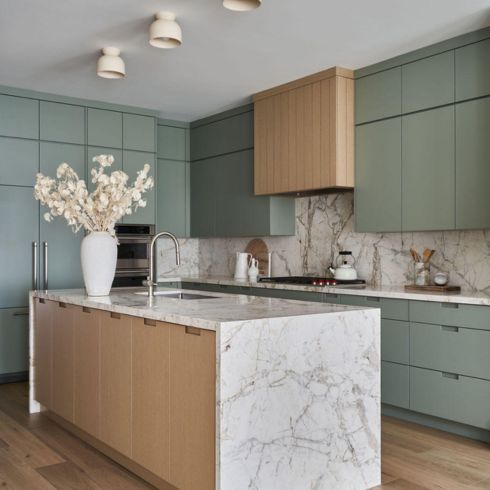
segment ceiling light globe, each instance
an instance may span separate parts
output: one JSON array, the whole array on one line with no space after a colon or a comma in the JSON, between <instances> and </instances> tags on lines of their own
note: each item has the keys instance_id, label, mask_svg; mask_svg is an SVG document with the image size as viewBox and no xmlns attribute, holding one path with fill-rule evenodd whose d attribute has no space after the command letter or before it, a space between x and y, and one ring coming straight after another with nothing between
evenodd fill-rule
<instances>
[{"instance_id":1,"label":"ceiling light globe","mask_svg":"<svg viewBox=\"0 0 490 490\"><path fill-rule=\"evenodd\" d=\"M107 47L102 49L102 56L100 56L97 62L97 75L100 77L110 79L120 79L126 76L125 64L120 56L120 49L113 47Z\"/></svg>"},{"instance_id":2,"label":"ceiling light globe","mask_svg":"<svg viewBox=\"0 0 490 490\"><path fill-rule=\"evenodd\" d=\"M182 29L176 21L176 17L173 13L167 12L158 12L155 16L155 21L151 24L149 32L149 44L158 48L169 49L177 47L182 44Z\"/></svg>"},{"instance_id":3,"label":"ceiling light globe","mask_svg":"<svg viewBox=\"0 0 490 490\"><path fill-rule=\"evenodd\" d=\"M261 6L261 0L223 0L223 6L228 9L234 11L248 11L253 10Z\"/></svg>"}]
</instances>

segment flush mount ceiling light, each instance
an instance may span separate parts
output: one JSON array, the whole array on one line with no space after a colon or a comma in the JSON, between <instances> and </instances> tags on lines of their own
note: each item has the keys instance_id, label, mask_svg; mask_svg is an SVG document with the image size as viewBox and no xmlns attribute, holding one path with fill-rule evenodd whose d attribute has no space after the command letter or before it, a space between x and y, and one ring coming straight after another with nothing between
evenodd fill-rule
<instances>
[{"instance_id":1,"label":"flush mount ceiling light","mask_svg":"<svg viewBox=\"0 0 490 490\"><path fill-rule=\"evenodd\" d=\"M248 11L253 10L261 6L261 0L223 0L223 6L228 9L234 11Z\"/></svg>"},{"instance_id":2,"label":"flush mount ceiling light","mask_svg":"<svg viewBox=\"0 0 490 490\"><path fill-rule=\"evenodd\" d=\"M125 68L125 64L120 56L120 49L113 47L107 47L102 49L102 56L100 56L97 62L97 75L103 78L114 79L119 79L124 77L126 73Z\"/></svg>"},{"instance_id":3,"label":"flush mount ceiling light","mask_svg":"<svg viewBox=\"0 0 490 490\"><path fill-rule=\"evenodd\" d=\"M159 48L169 49L177 47L182 44L182 31L178 23L177 24L175 14L168 12L158 12L155 16L155 21L151 24L149 34L149 41L150 45Z\"/></svg>"}]
</instances>

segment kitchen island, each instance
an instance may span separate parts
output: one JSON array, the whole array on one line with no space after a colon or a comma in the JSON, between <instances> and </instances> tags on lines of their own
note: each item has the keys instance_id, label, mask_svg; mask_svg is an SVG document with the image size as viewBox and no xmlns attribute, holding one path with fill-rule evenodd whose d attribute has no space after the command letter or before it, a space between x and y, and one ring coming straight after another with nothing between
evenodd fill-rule
<instances>
[{"instance_id":1,"label":"kitchen island","mask_svg":"<svg viewBox=\"0 0 490 490\"><path fill-rule=\"evenodd\" d=\"M31 292L31 412L46 409L51 417L80 437L159 488L190 490L291 489L365 489L380 484L380 310L249 296L165 290L150 300L142 290L119 290L104 298L88 298L82 290Z\"/></svg>"}]
</instances>

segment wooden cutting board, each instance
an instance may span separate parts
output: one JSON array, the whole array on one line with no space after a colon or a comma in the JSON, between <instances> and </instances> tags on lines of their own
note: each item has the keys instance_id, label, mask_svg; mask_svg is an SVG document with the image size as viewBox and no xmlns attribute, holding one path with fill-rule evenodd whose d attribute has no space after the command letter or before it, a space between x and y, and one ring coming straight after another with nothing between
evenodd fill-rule
<instances>
[{"instance_id":1,"label":"wooden cutting board","mask_svg":"<svg viewBox=\"0 0 490 490\"><path fill-rule=\"evenodd\" d=\"M420 292L433 292L448 293L446 292L458 293L462 290L460 286L447 285L443 286L433 285L424 286L414 285L410 285L405 285L405 290L409 291Z\"/></svg>"},{"instance_id":2,"label":"wooden cutting board","mask_svg":"<svg viewBox=\"0 0 490 490\"><path fill-rule=\"evenodd\" d=\"M269 251L266 243L261 239L257 238L251 240L247 245L245 249L245 253L250 253L253 257L258 260L259 276L267 276L269 269L269 259L270 261Z\"/></svg>"}]
</instances>

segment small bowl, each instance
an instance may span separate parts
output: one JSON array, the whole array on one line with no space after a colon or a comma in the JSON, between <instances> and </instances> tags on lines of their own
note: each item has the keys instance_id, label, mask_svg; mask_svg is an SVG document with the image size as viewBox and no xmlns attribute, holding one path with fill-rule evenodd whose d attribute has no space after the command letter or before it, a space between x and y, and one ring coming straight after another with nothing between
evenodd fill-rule
<instances>
[{"instance_id":1,"label":"small bowl","mask_svg":"<svg viewBox=\"0 0 490 490\"><path fill-rule=\"evenodd\" d=\"M436 285L440 286L444 286L448 283L449 277L449 276L447 273L443 272L439 272L435 274L433 280Z\"/></svg>"}]
</instances>

